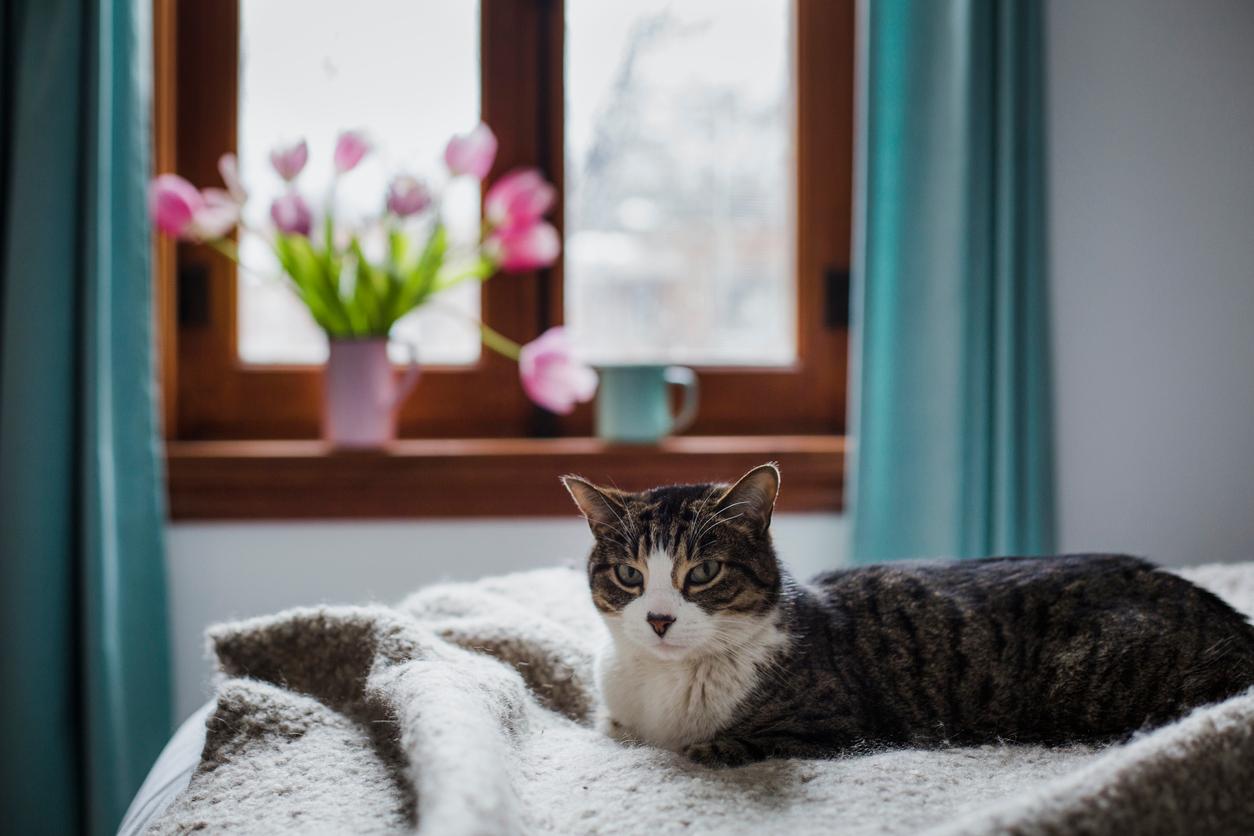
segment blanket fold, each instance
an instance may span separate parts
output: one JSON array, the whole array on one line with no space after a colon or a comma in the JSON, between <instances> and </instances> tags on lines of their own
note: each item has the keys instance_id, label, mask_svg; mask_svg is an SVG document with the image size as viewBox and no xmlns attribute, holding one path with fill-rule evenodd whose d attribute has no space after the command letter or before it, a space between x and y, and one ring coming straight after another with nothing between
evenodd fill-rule
<instances>
[{"instance_id":1,"label":"blanket fold","mask_svg":"<svg viewBox=\"0 0 1254 836\"><path fill-rule=\"evenodd\" d=\"M709 770L663 750L622 745L596 732L593 660L604 631L589 601L582 572L552 569L425 589L397 606L305 608L213 628L209 639L222 676L202 758L189 786L148 832L489 834L494 833L853 833L1019 834L1248 833L1254 821L1254 692L1197 711L1177 723L1113 748L1002 745L885 751L825 761L770 761L732 770ZM1247 614L1254 610L1254 565L1198 568L1181 573L1215 590Z\"/></svg>"}]
</instances>

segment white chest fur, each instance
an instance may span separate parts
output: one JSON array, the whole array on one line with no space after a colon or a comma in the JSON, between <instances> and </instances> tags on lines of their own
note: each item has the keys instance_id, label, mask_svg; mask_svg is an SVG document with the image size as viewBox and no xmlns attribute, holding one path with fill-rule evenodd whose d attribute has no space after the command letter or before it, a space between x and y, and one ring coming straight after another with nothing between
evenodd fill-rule
<instances>
[{"instance_id":1,"label":"white chest fur","mask_svg":"<svg viewBox=\"0 0 1254 836\"><path fill-rule=\"evenodd\" d=\"M742 626L744 633L736 643L737 650L682 659L663 659L621 637L613 637L598 657L597 678L612 727L608 730L615 735L671 749L709 739L732 723L737 709L769 669L772 658L788 640L773 619ZM617 632L612 621L609 628L612 636Z\"/></svg>"}]
</instances>

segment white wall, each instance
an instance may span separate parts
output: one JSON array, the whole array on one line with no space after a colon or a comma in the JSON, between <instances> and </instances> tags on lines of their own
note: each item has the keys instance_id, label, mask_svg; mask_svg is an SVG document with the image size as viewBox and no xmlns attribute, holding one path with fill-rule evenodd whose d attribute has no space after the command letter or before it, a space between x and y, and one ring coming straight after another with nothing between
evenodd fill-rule
<instances>
[{"instance_id":1,"label":"white wall","mask_svg":"<svg viewBox=\"0 0 1254 836\"><path fill-rule=\"evenodd\" d=\"M1171 564L1254 559L1254 2L1247 0L1054 0L1047 6L1052 288L1054 324L1061 544L1065 550L1114 549L1138 552Z\"/></svg>"},{"instance_id":2,"label":"white wall","mask_svg":"<svg viewBox=\"0 0 1254 836\"><path fill-rule=\"evenodd\" d=\"M168 528L167 562L175 677L175 709L180 721L209 697L211 668L204 652L203 630L212 623L276 612L286 607L324 603L395 602L420 586L442 580L459 580L562 563L581 566L592 540L583 519L496 519L477 521L366 522L354 523L174 524ZM807 576L842 563L846 540L843 519L833 514L778 514L772 524L777 550L799 575Z\"/></svg>"}]
</instances>

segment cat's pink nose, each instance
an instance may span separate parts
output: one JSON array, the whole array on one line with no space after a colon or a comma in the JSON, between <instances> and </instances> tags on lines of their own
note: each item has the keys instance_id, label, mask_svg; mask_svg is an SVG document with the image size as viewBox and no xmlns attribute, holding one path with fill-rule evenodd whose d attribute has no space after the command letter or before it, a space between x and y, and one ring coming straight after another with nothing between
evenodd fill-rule
<instances>
[{"instance_id":1,"label":"cat's pink nose","mask_svg":"<svg viewBox=\"0 0 1254 836\"><path fill-rule=\"evenodd\" d=\"M676 620L674 616L670 615L662 615L649 612L646 617L646 620L659 637L663 637L669 628Z\"/></svg>"}]
</instances>

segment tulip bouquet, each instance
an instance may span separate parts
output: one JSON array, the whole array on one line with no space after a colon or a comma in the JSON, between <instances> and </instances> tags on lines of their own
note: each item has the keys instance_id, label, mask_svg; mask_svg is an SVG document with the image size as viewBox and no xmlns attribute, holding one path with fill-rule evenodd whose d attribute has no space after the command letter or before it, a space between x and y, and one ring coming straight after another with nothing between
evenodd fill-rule
<instances>
[{"instance_id":1,"label":"tulip bouquet","mask_svg":"<svg viewBox=\"0 0 1254 836\"><path fill-rule=\"evenodd\" d=\"M271 229L252 229L241 220L247 194L239 178L235 155L225 154L218 163L225 188L199 189L175 174L161 174L150 185L150 209L155 225L166 235L211 246L238 263L238 249L230 236L236 231L262 236L276 256L287 283L331 341L333 353L337 341L385 340L395 322L462 281L485 281L499 272L522 272L551 265L561 249L557 232L544 218L555 202L556 191L535 168L510 171L486 191L478 239L468 247L452 246L440 212L440 196L419 178L403 173L392 178L378 214L352 229L336 221L334 183L357 167L372 148L360 132L341 133L334 150L334 175L319 219L298 184L310 152L304 140L271 152L270 162L286 188L270 205ZM521 382L530 399L552 412L569 413L577 402L589 401L596 389L596 373L573 359L564 330L555 327L528 345L521 346L479 322L484 345L519 362ZM449 176L485 179L494 161L498 141L485 124L452 138L443 151ZM373 254L368 242L382 242Z\"/></svg>"}]
</instances>

